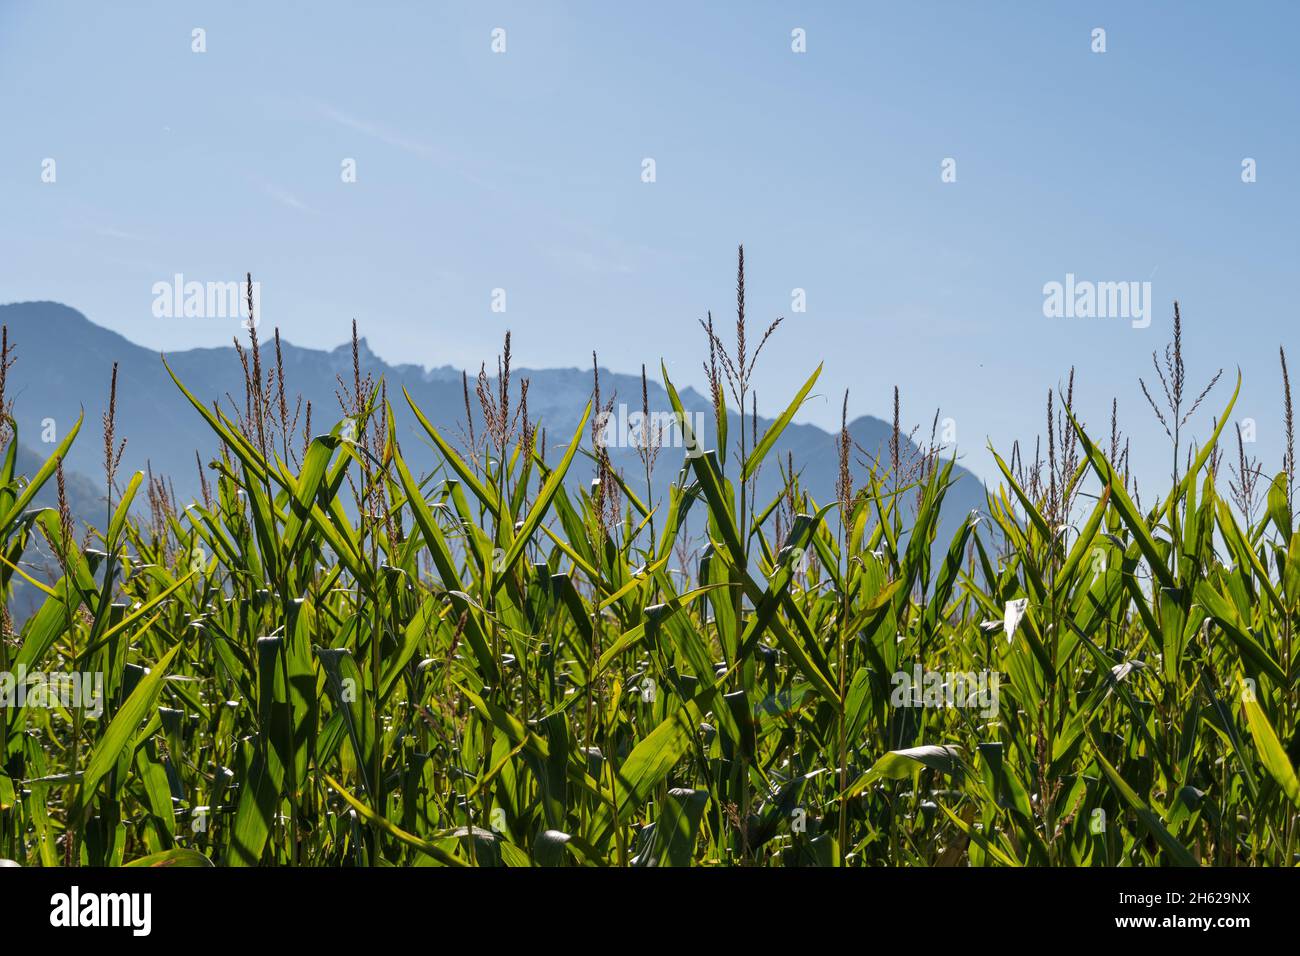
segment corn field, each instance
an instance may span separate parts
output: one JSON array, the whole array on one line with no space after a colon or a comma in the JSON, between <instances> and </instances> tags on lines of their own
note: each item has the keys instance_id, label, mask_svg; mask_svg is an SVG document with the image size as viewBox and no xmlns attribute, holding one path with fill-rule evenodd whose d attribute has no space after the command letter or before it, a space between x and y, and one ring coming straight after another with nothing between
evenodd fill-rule
<instances>
[{"instance_id":1,"label":"corn field","mask_svg":"<svg viewBox=\"0 0 1300 956\"><path fill-rule=\"evenodd\" d=\"M934 541L953 465L932 455L908 469L895 448L865 459L843 433L835 498L819 501L771 448L817 385L816 371L764 433L746 413L755 352L745 354L742 280L739 338L731 355L708 323L716 435L687 435L686 450L646 448L645 465L679 470L666 500L652 500L645 475L619 474L589 436L604 405L598 382L580 420L544 423L568 440L544 445L508 370L479 381L480 432L467 442L441 432L414 403L357 373L342 395L342 419L304 438L283 425L284 382L263 369L254 329L242 408L176 388L215 448L203 499L175 508L152 476L114 476L122 448L105 416L106 513L84 532L64 509L31 507L38 489L56 481L79 422L36 475L15 475L16 423L0 475L0 576L6 600L19 579L43 592L40 610L0 641L0 673L102 674L103 714L56 705L0 708L0 856L24 866L1291 866L1297 861L1300 738L1294 629L1300 620L1300 551L1289 469L1267 482L1258 519L1236 507L1219 447L1242 381L1191 452L1179 434L1167 493L1143 507L1115 447L1077 421L1070 396L1057 393L1050 459L1036 467L992 448L1002 480L951 541ZM399 408L439 456L429 474L408 467L396 422ZM784 489L773 501L754 500L758 469L781 469ZM691 520L708 538L694 560L681 545ZM666 368L660 371L682 428L689 422ZM57 575L41 575L31 554L52 553ZM975 683L993 696L967 707Z\"/></svg>"}]
</instances>

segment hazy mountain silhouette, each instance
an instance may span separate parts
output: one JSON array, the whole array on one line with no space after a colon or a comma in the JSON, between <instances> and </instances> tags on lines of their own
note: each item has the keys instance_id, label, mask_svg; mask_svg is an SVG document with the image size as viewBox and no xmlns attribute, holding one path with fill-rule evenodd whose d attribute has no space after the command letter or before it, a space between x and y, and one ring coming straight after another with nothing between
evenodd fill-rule
<instances>
[{"instance_id":1,"label":"hazy mountain silhouette","mask_svg":"<svg viewBox=\"0 0 1300 956\"><path fill-rule=\"evenodd\" d=\"M60 439L84 407L86 419L68 458L68 469L88 479L78 481L77 515L100 526L104 524L102 414L106 408L112 364L118 362L117 434L127 439L121 475L151 466L155 474L167 475L184 501L200 494L196 450L206 464L218 451L213 433L171 381L158 354L95 324L74 309L51 301L0 305L0 318L17 350L17 363L8 377L21 444L43 459L54 447L41 441L51 418ZM361 371L386 380L404 453L414 472L430 469L435 460L430 444L401 397L404 387L433 424L453 443L461 443L465 416L460 369L386 364L360 341ZM529 412L547 431L549 460L556 461L592 391L591 369L516 369L511 380L530 379ZM326 352L282 343L287 392L312 402L314 434L326 432L343 417L337 400L338 376L351 381L352 360L350 343ZM814 425L789 425L758 477L760 506L771 500L783 483L775 460L791 455L805 485L823 504L833 499L837 467L836 436ZM210 404L232 395L243 409L243 372L233 347L178 351L167 355L167 361L194 396ZM957 465L955 486L948 493L938 547L944 549L957 525L972 509L984 507L984 489L978 477ZM641 407L641 378L601 370L602 395L635 410ZM863 415L849 424L855 443L871 451L886 449L892 427L881 419ZM635 448L611 448L611 458L638 494L644 496L644 475ZM680 448L663 448L654 475L655 494L660 497L677 474L684 458ZM709 399L688 387L680 393L685 409L713 418ZM571 487L586 487L592 476L591 460L579 457L571 470ZM653 413L671 409L661 385L651 378L648 402ZM274 368L274 345L262 342L263 370ZM476 431L482 432L472 370L470 384ZM739 427L734 418L730 427L733 447ZM759 419L760 435L771 420ZM916 448L905 440L905 455Z\"/></svg>"}]
</instances>

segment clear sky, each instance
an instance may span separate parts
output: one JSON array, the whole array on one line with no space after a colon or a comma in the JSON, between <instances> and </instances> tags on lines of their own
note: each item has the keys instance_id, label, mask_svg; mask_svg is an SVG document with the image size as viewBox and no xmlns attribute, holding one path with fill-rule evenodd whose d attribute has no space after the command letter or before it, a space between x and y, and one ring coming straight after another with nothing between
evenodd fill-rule
<instances>
[{"instance_id":1,"label":"clear sky","mask_svg":"<svg viewBox=\"0 0 1300 956\"><path fill-rule=\"evenodd\" d=\"M374 350L390 361L477 367L513 329L518 365L585 366L595 348L603 365L624 372L665 359L678 382L700 386L704 310L724 324L734 319L735 244L745 242L750 315L756 325L786 315L758 370L760 410L775 414L820 360L827 370L801 418L831 427L848 386L850 414L888 415L892 386L901 385L905 419L928 424L936 407L953 420L965 463L989 476L986 437L1001 448L1042 431L1044 394L1075 364L1081 413L1101 432L1114 395L1143 467L1164 467L1163 439L1136 384L1170 334L1173 299L1181 299L1190 377L1240 364L1247 381L1236 418L1256 418L1259 453L1270 471L1280 463L1278 344L1295 345L1297 252L1300 5L1292 3L634 3L0 2L0 301L59 299L143 345L170 349L230 342L230 321L154 317L152 286L173 276L220 281L251 271L261 283L263 318L300 346L335 347L355 316ZM1153 322L1143 329L1122 318L1045 318L1043 285L1070 274L1092 281L1151 281ZM1242 183L1242 159L1256 160L1257 182ZM791 311L794 288L806 289L806 312ZM956 182L940 181L944 159L956 160ZM806 30L806 53L791 50L794 29ZM194 28L205 30L206 53L192 52ZM493 53L493 29L505 29L505 53ZM506 289L506 312L491 310L496 288ZM1093 29L1105 29L1105 53L1093 52ZM53 158L56 182L42 182L43 160ZM355 160L357 182L343 182L344 160ZM655 160L655 182L643 182L643 159Z\"/></svg>"}]
</instances>

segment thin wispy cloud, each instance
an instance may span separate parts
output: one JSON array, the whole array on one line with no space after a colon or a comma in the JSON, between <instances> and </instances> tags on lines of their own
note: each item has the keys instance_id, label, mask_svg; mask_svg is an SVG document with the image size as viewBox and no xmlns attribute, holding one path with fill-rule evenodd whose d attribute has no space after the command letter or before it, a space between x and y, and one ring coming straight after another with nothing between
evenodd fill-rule
<instances>
[{"instance_id":1,"label":"thin wispy cloud","mask_svg":"<svg viewBox=\"0 0 1300 956\"><path fill-rule=\"evenodd\" d=\"M477 186L499 192L503 185L498 181L480 176L476 170L490 169L497 176L522 176L534 172L526 167L502 162L498 157L490 155L469 155L436 145L386 124L365 119L336 108L326 103L316 102L314 106L318 114L331 122L398 150L453 170L467 181Z\"/></svg>"},{"instance_id":2,"label":"thin wispy cloud","mask_svg":"<svg viewBox=\"0 0 1300 956\"><path fill-rule=\"evenodd\" d=\"M135 242L145 241L145 237L109 226L96 226L91 228L95 234L100 236L106 238Z\"/></svg>"},{"instance_id":3,"label":"thin wispy cloud","mask_svg":"<svg viewBox=\"0 0 1300 956\"><path fill-rule=\"evenodd\" d=\"M263 193L277 202L290 208L303 212L314 213L318 211L288 191L274 184L263 182L261 186Z\"/></svg>"},{"instance_id":4,"label":"thin wispy cloud","mask_svg":"<svg viewBox=\"0 0 1300 956\"><path fill-rule=\"evenodd\" d=\"M447 160L452 158L446 151L412 138L385 125L365 120L339 110L327 104L317 103L317 109L320 114L335 123L363 134L393 147L428 159Z\"/></svg>"}]
</instances>

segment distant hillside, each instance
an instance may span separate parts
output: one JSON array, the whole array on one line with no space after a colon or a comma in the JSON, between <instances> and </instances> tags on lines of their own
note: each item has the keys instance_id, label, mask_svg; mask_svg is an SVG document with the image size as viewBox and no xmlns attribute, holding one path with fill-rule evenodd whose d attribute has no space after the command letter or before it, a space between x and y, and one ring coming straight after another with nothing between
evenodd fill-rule
<instances>
[{"instance_id":1,"label":"distant hillside","mask_svg":"<svg viewBox=\"0 0 1300 956\"><path fill-rule=\"evenodd\" d=\"M65 491L68 505L73 514L104 524L105 494L84 476L65 469ZM38 532L25 553L23 570L41 580L49 580L57 576L57 562ZM45 596L18 575L13 575L14 590L11 600L11 610L18 621L25 620L38 606ZM46 450L41 455L20 443L15 460L15 472L20 475L30 476L36 473L47 459L52 447L37 446ZM58 508L57 482L52 478L35 495L32 508Z\"/></svg>"},{"instance_id":2,"label":"distant hillside","mask_svg":"<svg viewBox=\"0 0 1300 956\"><path fill-rule=\"evenodd\" d=\"M81 474L65 468L65 491L68 504L73 513L89 518L105 510L105 491ZM48 458L54 446L37 445L43 452L34 451L25 444L20 444L16 455L15 470L17 474L29 476L38 471ZM35 494L34 507L58 508L57 482L52 478Z\"/></svg>"},{"instance_id":3,"label":"distant hillside","mask_svg":"<svg viewBox=\"0 0 1300 956\"><path fill-rule=\"evenodd\" d=\"M155 474L167 474L179 495L190 498L200 493L195 451L207 462L217 451L211 431L170 380L159 355L97 325L72 308L51 301L0 305L0 323L7 325L19 359L10 374L21 443L39 450L43 419L54 418L61 437L84 407L86 420L69 456L68 469L90 479L90 484L77 483L82 504L101 525L103 457L100 417L106 407L112 363L118 361L118 434L128 440L122 466L126 475L151 463ZM405 405L400 392L405 388L431 421L453 440L462 434L464 405L460 372L448 366L431 370L412 365L389 365L372 353L362 340L360 351L362 370L387 381L404 450L413 468L429 468L434 460L424 434ZM342 418L336 397L337 377L351 378L350 344L328 351L305 349L283 343L287 390L312 401L314 433L324 433ZM513 370L512 379L530 378L529 415L547 427L550 453L568 439L591 392L591 371L576 369ZM759 473L759 500L768 501L782 485L775 459L791 454L805 484L823 503L833 498L836 469L835 436L813 425L792 425L782 434L771 463ZM171 352L166 360L191 392L208 403L234 395L242 406L243 376L234 347ZM956 486L950 491L939 538L944 545L959 522L971 509L984 507L983 485L973 474L958 465ZM601 370L602 392L634 409L640 407L640 378ZM863 415L849 425L856 443L867 450L884 449L891 427L878 418ZM664 449L655 474L656 495L662 495L682 464L681 449ZM634 448L611 449L611 458L638 490L643 487L641 467ZM709 400L689 387L680 393L686 409L712 418ZM662 386L651 380L648 397L652 412L666 412L671 408ZM571 484L584 487L591 477L591 463L581 460L575 464ZM263 368L273 367L273 347L263 342ZM760 418L760 432L770 423Z\"/></svg>"}]
</instances>

